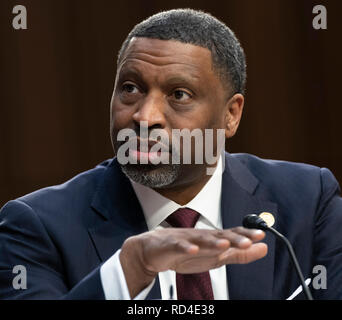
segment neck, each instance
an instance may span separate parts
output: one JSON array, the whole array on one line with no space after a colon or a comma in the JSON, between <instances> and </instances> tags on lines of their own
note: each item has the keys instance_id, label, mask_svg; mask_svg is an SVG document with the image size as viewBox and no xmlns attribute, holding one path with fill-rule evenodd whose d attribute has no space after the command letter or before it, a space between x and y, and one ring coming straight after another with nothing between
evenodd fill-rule
<instances>
[{"instance_id":1,"label":"neck","mask_svg":"<svg viewBox=\"0 0 342 320\"><path fill-rule=\"evenodd\" d=\"M179 182L168 187L167 188L155 189L154 190L163 196L181 205L184 205L190 202L202 189L212 176L206 173L206 168L205 168L200 171L200 175L197 171L198 177L199 178L195 179L188 177L190 170L185 170L188 171L180 175L182 178L182 182ZM212 166L216 167L217 163Z\"/></svg>"},{"instance_id":2,"label":"neck","mask_svg":"<svg viewBox=\"0 0 342 320\"><path fill-rule=\"evenodd\" d=\"M159 193L163 196L181 205L184 205L190 202L201 190L208 181L210 178L210 176L206 176L205 179L203 179L197 182L187 185L177 186L172 188L164 189L155 189L155 191Z\"/></svg>"}]
</instances>

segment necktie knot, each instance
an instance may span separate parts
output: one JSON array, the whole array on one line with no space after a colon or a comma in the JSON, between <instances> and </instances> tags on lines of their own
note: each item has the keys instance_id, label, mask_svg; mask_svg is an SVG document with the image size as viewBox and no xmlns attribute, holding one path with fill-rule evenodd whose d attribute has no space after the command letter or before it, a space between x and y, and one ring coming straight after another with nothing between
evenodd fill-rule
<instances>
[{"instance_id":1,"label":"necktie knot","mask_svg":"<svg viewBox=\"0 0 342 320\"><path fill-rule=\"evenodd\" d=\"M199 213L191 209L187 208L180 208L171 214L166 220L172 227L179 228L193 228L199 218Z\"/></svg>"}]
</instances>

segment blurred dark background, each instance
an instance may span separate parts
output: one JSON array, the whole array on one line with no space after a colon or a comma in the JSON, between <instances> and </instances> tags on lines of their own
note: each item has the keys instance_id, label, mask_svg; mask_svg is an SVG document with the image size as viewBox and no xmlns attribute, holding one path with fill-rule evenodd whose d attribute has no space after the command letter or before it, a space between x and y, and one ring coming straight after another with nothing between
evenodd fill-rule
<instances>
[{"instance_id":1,"label":"blurred dark background","mask_svg":"<svg viewBox=\"0 0 342 320\"><path fill-rule=\"evenodd\" d=\"M135 24L155 13L167 9L188 7L208 11L226 23L235 31L246 52L248 65L247 95L244 114L238 134L228 143L229 152L248 152L262 157L302 162L330 168L341 184L342 180L341 120L342 116L340 99L342 66L341 31L342 1L325 0L238 0L210 1L204 0L163 2L159 1L67 0L0 0L0 206L9 200L42 187L60 183L108 158L113 156L109 135L109 104L114 83L116 54L126 36ZM28 30L14 30L12 26L12 8L18 4L25 5L28 13ZM314 15L311 10L317 3L327 7L328 30L316 30L311 26Z\"/></svg>"}]
</instances>

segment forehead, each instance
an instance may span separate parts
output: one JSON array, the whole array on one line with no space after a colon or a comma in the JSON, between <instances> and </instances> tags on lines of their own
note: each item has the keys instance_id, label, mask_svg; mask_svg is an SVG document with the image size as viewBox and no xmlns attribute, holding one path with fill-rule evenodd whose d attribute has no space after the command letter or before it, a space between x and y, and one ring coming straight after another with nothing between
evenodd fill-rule
<instances>
[{"instance_id":1,"label":"forehead","mask_svg":"<svg viewBox=\"0 0 342 320\"><path fill-rule=\"evenodd\" d=\"M126 68L133 65L141 65L150 68L180 70L191 73L195 76L203 77L204 76L213 76L214 74L212 63L211 52L206 48L173 40L164 40L144 38L132 38L121 58L118 69Z\"/></svg>"}]
</instances>

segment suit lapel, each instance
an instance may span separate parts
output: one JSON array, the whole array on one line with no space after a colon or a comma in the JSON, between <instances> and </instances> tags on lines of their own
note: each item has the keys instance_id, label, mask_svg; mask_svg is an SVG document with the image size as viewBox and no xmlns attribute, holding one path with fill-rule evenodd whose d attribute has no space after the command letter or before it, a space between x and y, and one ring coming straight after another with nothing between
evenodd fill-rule
<instances>
[{"instance_id":1,"label":"suit lapel","mask_svg":"<svg viewBox=\"0 0 342 320\"><path fill-rule=\"evenodd\" d=\"M121 247L123 243L128 237L148 231L145 219L141 207L133 189L129 181L122 172L116 160L114 158L106 169L103 175L102 180L93 199L91 206L102 219L88 230L99 257L102 262L106 261L110 257ZM159 282L157 277L154 285L147 298L154 299L160 299L161 297Z\"/></svg>"},{"instance_id":2,"label":"suit lapel","mask_svg":"<svg viewBox=\"0 0 342 320\"><path fill-rule=\"evenodd\" d=\"M100 258L103 261L107 260L113 253L121 247L123 242L130 236L138 234L147 231L147 227L142 210L128 179L124 175L118 165L117 161L114 159L103 174L102 180L94 197L92 203L93 208L103 219L88 230L90 234Z\"/></svg>"},{"instance_id":3,"label":"suit lapel","mask_svg":"<svg viewBox=\"0 0 342 320\"><path fill-rule=\"evenodd\" d=\"M243 164L239 160L228 154L226 157L226 168L223 174L222 181L222 214L223 228L225 229L243 225L242 221L245 215L252 213L258 214L265 211L272 213L276 220L277 208L276 204L265 200L258 196L256 190L258 186L259 182ZM267 234L266 238L262 241L268 245L268 251L267 256L262 259L249 264L241 265L226 265L229 296L229 299L235 300L238 299L271 299L272 295L274 266L275 242L274 236Z\"/></svg>"}]
</instances>

